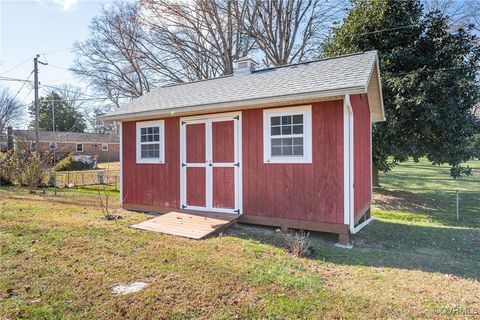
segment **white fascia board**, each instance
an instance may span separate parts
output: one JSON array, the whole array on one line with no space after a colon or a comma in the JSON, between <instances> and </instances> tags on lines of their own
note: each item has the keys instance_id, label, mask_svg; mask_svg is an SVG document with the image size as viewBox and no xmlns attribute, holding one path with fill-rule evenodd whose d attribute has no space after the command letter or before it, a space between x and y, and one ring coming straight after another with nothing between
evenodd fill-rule
<instances>
[{"instance_id":1,"label":"white fascia board","mask_svg":"<svg viewBox=\"0 0 480 320\"><path fill-rule=\"evenodd\" d=\"M264 105L280 103L293 103L298 100L303 99L317 99L338 96L343 96L346 94L352 94L367 93L367 87L361 86L356 87L346 88L318 92L280 96L256 99L235 101L208 105L190 106L157 110L142 111L122 114L117 114L107 115L99 117L99 120L104 121L128 121L165 117L192 115L199 112L215 112L220 111L219 109L227 108L239 110L250 108L250 107L260 105L259 107L264 107Z\"/></svg>"}]
</instances>

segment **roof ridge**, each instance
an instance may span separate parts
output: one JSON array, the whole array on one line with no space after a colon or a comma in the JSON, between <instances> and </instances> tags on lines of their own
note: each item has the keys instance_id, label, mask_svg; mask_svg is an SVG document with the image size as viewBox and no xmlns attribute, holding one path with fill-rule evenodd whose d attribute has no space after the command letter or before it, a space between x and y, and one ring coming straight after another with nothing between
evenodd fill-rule
<instances>
[{"instance_id":1,"label":"roof ridge","mask_svg":"<svg viewBox=\"0 0 480 320\"><path fill-rule=\"evenodd\" d=\"M295 63L272 67L253 71L252 73L260 72L268 70L277 69L288 67L313 63L336 59L349 57L351 56L362 55L371 52L377 52L377 50L370 50L368 51L357 52L353 53L347 54L337 56L320 58L318 59Z\"/></svg>"},{"instance_id":2,"label":"roof ridge","mask_svg":"<svg viewBox=\"0 0 480 320\"><path fill-rule=\"evenodd\" d=\"M259 73L266 71L279 69L289 67L308 64L313 63L336 59L349 57L351 56L362 55L371 52L379 52L376 50L368 50L370 51L365 51L347 54L337 56L320 58L318 59L295 63L272 67L252 71L251 75L252 74ZM205 79L201 79L187 82L175 83L167 84L153 89L155 90L162 88L173 87L178 86L195 83L203 82L220 79L228 78L235 76L232 74L227 74L229 75L224 75L217 77ZM241 75L244 76L246 75Z\"/></svg>"}]
</instances>

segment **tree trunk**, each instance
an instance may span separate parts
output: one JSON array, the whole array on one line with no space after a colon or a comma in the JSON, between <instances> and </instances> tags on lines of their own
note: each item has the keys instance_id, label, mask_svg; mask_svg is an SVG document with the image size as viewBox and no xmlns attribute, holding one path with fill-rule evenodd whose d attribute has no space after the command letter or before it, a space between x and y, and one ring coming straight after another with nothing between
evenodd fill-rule
<instances>
[{"instance_id":1,"label":"tree trunk","mask_svg":"<svg viewBox=\"0 0 480 320\"><path fill-rule=\"evenodd\" d=\"M377 167L375 163L373 163L372 166L372 183L373 187L379 187L379 172Z\"/></svg>"}]
</instances>

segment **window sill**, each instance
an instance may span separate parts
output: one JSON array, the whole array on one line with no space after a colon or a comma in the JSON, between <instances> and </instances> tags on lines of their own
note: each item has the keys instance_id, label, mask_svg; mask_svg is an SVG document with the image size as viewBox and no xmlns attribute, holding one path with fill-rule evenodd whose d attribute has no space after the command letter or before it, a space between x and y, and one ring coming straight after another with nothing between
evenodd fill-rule
<instances>
[{"instance_id":1,"label":"window sill","mask_svg":"<svg viewBox=\"0 0 480 320\"><path fill-rule=\"evenodd\" d=\"M163 164L166 163L162 160L141 160L137 159L136 164Z\"/></svg>"},{"instance_id":2,"label":"window sill","mask_svg":"<svg viewBox=\"0 0 480 320\"><path fill-rule=\"evenodd\" d=\"M264 164L313 164L312 159L306 158L298 158L296 159L266 159L264 160Z\"/></svg>"}]
</instances>

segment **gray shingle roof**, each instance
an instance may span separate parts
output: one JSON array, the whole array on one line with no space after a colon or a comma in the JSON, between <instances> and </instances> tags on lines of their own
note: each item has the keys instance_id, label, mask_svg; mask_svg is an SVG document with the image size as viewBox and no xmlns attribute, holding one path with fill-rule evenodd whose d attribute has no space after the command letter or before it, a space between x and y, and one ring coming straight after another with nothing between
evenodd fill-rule
<instances>
[{"instance_id":1,"label":"gray shingle roof","mask_svg":"<svg viewBox=\"0 0 480 320\"><path fill-rule=\"evenodd\" d=\"M315 93L323 97L341 94L366 92L373 72L377 62L377 51L368 52L331 58L305 63L255 71L246 75L232 75L206 80L161 87L151 91L103 117L104 120L125 120L144 116L167 115L173 111L180 114L188 112L213 110L215 106L223 105L224 110L230 104L233 109L270 98L278 99ZM383 119L383 109L381 113Z\"/></svg>"},{"instance_id":2,"label":"gray shingle roof","mask_svg":"<svg viewBox=\"0 0 480 320\"><path fill-rule=\"evenodd\" d=\"M80 133L74 132L63 132L43 131L39 131L39 140L42 142L63 142L104 143L119 143L119 136L111 134ZM31 141L35 140L35 132L32 130L14 130L13 133L14 137Z\"/></svg>"}]
</instances>

